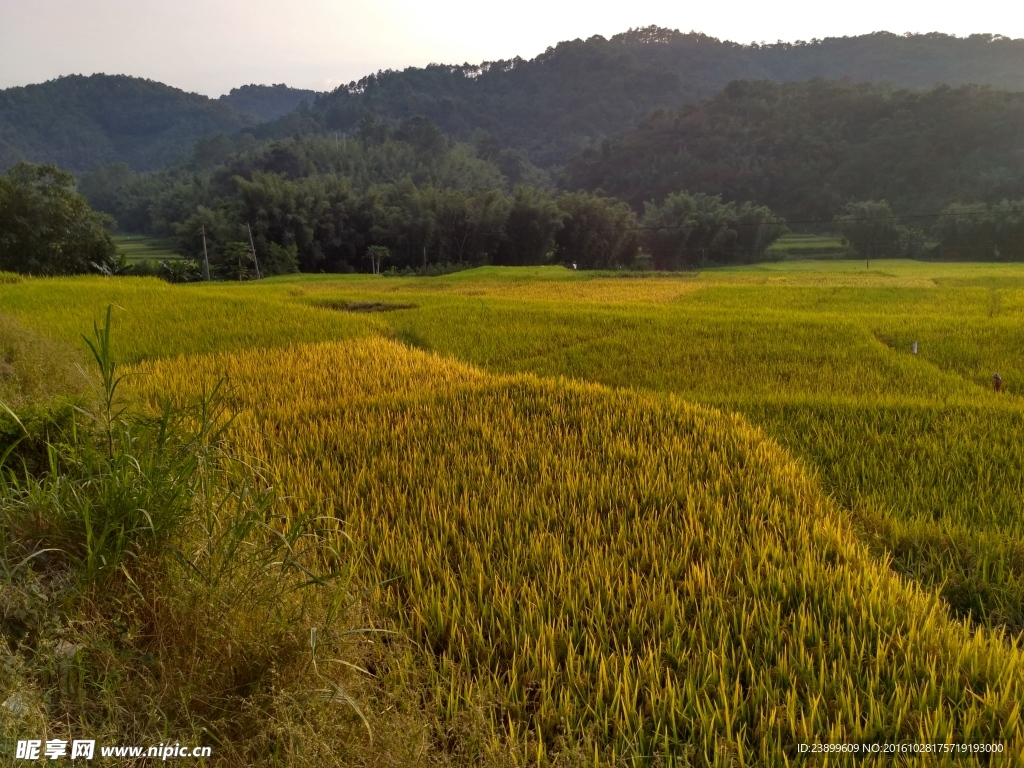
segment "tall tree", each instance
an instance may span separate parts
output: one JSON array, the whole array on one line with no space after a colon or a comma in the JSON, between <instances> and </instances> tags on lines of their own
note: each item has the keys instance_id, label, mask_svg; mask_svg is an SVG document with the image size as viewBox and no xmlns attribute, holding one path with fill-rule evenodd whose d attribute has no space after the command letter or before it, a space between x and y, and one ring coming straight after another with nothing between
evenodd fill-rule
<instances>
[{"instance_id":1,"label":"tall tree","mask_svg":"<svg viewBox=\"0 0 1024 768\"><path fill-rule=\"evenodd\" d=\"M687 266L700 266L711 263L738 263L752 261L762 257L766 248L787 230L784 221L765 207L746 203L738 208L735 203L723 203L720 196L701 193L676 192L670 195L661 203L647 202L643 219L644 231L644 246L651 252L655 266L660 269L675 269Z\"/></svg>"},{"instance_id":2,"label":"tall tree","mask_svg":"<svg viewBox=\"0 0 1024 768\"><path fill-rule=\"evenodd\" d=\"M555 257L563 263L576 265L586 269L622 267L633 266L639 245L639 235L636 217L628 205L620 201L585 192L560 194L556 202L558 208L564 215L561 227L555 235Z\"/></svg>"},{"instance_id":3,"label":"tall tree","mask_svg":"<svg viewBox=\"0 0 1024 768\"><path fill-rule=\"evenodd\" d=\"M547 193L532 187L518 186L515 191L494 260L495 264L510 266L528 265L545 263L554 248L556 234L565 215Z\"/></svg>"},{"instance_id":4,"label":"tall tree","mask_svg":"<svg viewBox=\"0 0 1024 768\"><path fill-rule=\"evenodd\" d=\"M835 228L840 232L857 254L866 259L909 257L915 255L914 251L919 248L921 239L915 231L901 225L884 199L848 203L843 209L843 213L835 218Z\"/></svg>"},{"instance_id":5,"label":"tall tree","mask_svg":"<svg viewBox=\"0 0 1024 768\"><path fill-rule=\"evenodd\" d=\"M74 176L55 167L16 163L0 181L0 269L34 275L61 275L83 273L113 265L117 249L104 226L113 221L92 210L84 198L74 191Z\"/></svg>"}]
</instances>

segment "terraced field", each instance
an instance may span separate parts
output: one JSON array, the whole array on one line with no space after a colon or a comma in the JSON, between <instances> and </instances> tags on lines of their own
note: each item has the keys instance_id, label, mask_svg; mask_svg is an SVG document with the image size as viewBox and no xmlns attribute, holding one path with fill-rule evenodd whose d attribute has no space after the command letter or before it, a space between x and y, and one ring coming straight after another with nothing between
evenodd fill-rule
<instances>
[{"instance_id":1,"label":"terraced field","mask_svg":"<svg viewBox=\"0 0 1024 768\"><path fill-rule=\"evenodd\" d=\"M160 239L136 235L116 235L114 239L119 255L124 255L128 263L149 260L153 261L170 260L178 260L182 258L180 254L174 251L171 243Z\"/></svg>"}]
</instances>

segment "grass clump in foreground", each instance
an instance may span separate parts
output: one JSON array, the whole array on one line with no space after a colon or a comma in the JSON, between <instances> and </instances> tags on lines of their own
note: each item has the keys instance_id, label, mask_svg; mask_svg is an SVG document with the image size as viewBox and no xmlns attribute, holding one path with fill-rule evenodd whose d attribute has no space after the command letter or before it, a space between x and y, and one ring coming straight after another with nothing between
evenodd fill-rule
<instances>
[{"instance_id":1,"label":"grass clump in foreground","mask_svg":"<svg viewBox=\"0 0 1024 768\"><path fill-rule=\"evenodd\" d=\"M5 404L0 419L22 433L0 447L0 678L0 761L13 760L16 739L95 739L99 745L154 745L162 742L213 748L212 765L312 765L339 758L338 744L351 744L351 758L369 742L360 711L349 695L353 633L344 554L329 546L315 518L306 515L284 520L277 512L280 503L255 469L228 458L223 386L200 394L189 408L164 407L152 417L119 406L120 375L111 357L109 315L90 343L100 377L94 403L65 406L45 436L44 462L23 459L26 445L38 449L38 436Z\"/></svg>"},{"instance_id":2,"label":"grass clump in foreground","mask_svg":"<svg viewBox=\"0 0 1024 768\"><path fill-rule=\"evenodd\" d=\"M779 765L800 760L799 743L997 743L1008 763L1024 759L1019 703L1024 692L1024 660L1017 644L999 632L972 628L950 616L940 599L893 574L858 541L847 518L800 465L741 417L663 397L530 376L496 376L383 339L147 362L140 394L196 391L207 379L227 371L238 385L231 404L247 411L238 424L238 449L267 463L298 496L331 500L334 514L358 545L360 578L388 584L378 595L380 612L416 643L379 662L383 680L417 692L423 708L443 716L436 743L470 765L502 753L521 765ZM931 755L931 764L987 764L991 755ZM866 764L892 764L884 754Z\"/></svg>"}]
</instances>

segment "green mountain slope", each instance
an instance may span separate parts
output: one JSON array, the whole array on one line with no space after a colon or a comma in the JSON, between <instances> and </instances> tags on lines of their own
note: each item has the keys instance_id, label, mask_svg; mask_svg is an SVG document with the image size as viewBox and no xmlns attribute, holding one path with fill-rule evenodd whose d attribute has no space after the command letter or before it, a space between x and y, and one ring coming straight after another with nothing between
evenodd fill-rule
<instances>
[{"instance_id":1,"label":"green mountain slope","mask_svg":"<svg viewBox=\"0 0 1024 768\"><path fill-rule=\"evenodd\" d=\"M428 117L453 138L475 142L491 155L504 147L519 150L541 167L556 167L596 140L632 126L658 108L672 109L713 96L732 80L800 81L815 77L889 83L912 88L975 83L1011 91L1024 91L1024 42L987 34L961 38L938 34L899 36L888 33L769 45L743 45L699 34L649 27L616 35L563 42L534 58L378 72L327 94L278 86L246 85L215 100L153 82L125 76L68 76L39 85L0 90L0 169L20 159L54 163L78 172L121 161L138 171L159 168L189 152L198 138L249 129L260 138L284 138L308 132L355 132L368 115L393 124L416 115ZM305 101L311 109L296 110Z\"/></svg>"},{"instance_id":2,"label":"green mountain slope","mask_svg":"<svg viewBox=\"0 0 1024 768\"><path fill-rule=\"evenodd\" d=\"M712 99L674 111L660 110L633 127L576 156L566 166L563 183L572 188L602 189L638 205L680 189L719 194L729 199L758 201L791 218L831 217L850 199L886 199L903 213L935 211L952 202L991 202L1024 197L1024 94L971 86L910 90L844 82L814 80L787 84L735 81Z\"/></svg>"},{"instance_id":3,"label":"green mountain slope","mask_svg":"<svg viewBox=\"0 0 1024 768\"><path fill-rule=\"evenodd\" d=\"M742 45L702 35L650 27L618 35L563 42L530 60L518 58L475 65L440 65L376 73L334 91L317 102L312 112L322 130L352 131L368 113L392 121L423 114L456 138L469 139L479 130L487 131L505 145L525 150L532 161L543 166L558 165L592 139L627 128L658 107L671 108L712 96L734 79L804 80L816 77L888 82L905 87L977 83L1008 90L1024 90L1024 42L986 34L960 38L939 34L899 36L886 32L792 44ZM296 125L286 119L277 135L291 135Z\"/></svg>"},{"instance_id":4,"label":"green mountain slope","mask_svg":"<svg viewBox=\"0 0 1024 768\"><path fill-rule=\"evenodd\" d=\"M87 76L71 75L40 84L0 91L0 169L20 160L53 163L72 171L81 172L99 165L122 162L139 171L157 169L190 152L198 138L224 132L233 133L257 123L259 118L238 111L232 105L152 81L120 75L100 75Z\"/></svg>"}]
</instances>

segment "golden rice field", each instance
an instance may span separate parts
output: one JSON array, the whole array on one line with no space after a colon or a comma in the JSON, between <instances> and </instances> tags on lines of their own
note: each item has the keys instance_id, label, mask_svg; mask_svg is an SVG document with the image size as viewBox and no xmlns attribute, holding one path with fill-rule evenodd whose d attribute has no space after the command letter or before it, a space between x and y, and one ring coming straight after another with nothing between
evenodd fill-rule
<instances>
[{"instance_id":1,"label":"golden rice field","mask_svg":"<svg viewBox=\"0 0 1024 768\"><path fill-rule=\"evenodd\" d=\"M940 265L903 262L799 262L674 276L589 275L555 268L475 270L437 278L301 277L241 285L173 286L147 279L28 280L0 285L1 310L57 342L72 342L110 302L114 305L120 358L134 363L133 392L142 401L184 396L229 375L239 452L265 463L292 504L328 512L358 553L357 571L381 624L402 633L376 671L382 685L403 686L452 728L438 746L467 757L498 749L518 763L759 765L801 762L798 744L812 742L999 742L1004 763L1024 762L1020 708L1024 671L1017 634L1024 629L1024 408L1024 268L1012 265ZM928 764L987 764L988 756L929 757ZM459 725L483 712L472 740ZM1001 396L990 391L996 369L1006 382Z\"/></svg>"}]
</instances>

